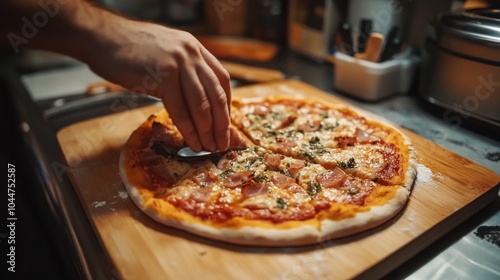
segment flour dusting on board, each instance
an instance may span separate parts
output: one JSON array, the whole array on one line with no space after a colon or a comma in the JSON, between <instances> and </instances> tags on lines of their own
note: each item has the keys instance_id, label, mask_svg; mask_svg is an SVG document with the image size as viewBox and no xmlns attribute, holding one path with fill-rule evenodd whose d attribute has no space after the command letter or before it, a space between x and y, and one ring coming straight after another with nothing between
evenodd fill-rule
<instances>
[{"instance_id":1,"label":"flour dusting on board","mask_svg":"<svg viewBox=\"0 0 500 280\"><path fill-rule=\"evenodd\" d=\"M422 182L428 184L434 185L434 175L431 169L426 166L423 164L417 164L417 180Z\"/></svg>"},{"instance_id":2,"label":"flour dusting on board","mask_svg":"<svg viewBox=\"0 0 500 280\"><path fill-rule=\"evenodd\" d=\"M128 193L125 191L119 191L116 196L115 194L113 197L114 199L108 203L107 201L95 201L90 204L90 206L96 208L103 207L103 206L116 204L119 200L116 199L124 200L128 199ZM110 210L114 211L115 210L114 208L110 208Z\"/></svg>"},{"instance_id":3,"label":"flour dusting on board","mask_svg":"<svg viewBox=\"0 0 500 280\"><path fill-rule=\"evenodd\" d=\"M420 223L418 223L419 216L417 212L416 212L412 209L407 209L409 210L405 212L405 218L407 221L406 225L402 227L400 227L400 230L409 235L413 237L416 237L420 231L419 227Z\"/></svg>"},{"instance_id":4,"label":"flour dusting on board","mask_svg":"<svg viewBox=\"0 0 500 280\"><path fill-rule=\"evenodd\" d=\"M297 89L298 88L288 86L286 85L280 85L279 88L280 91L289 95L297 97L304 97L304 92Z\"/></svg>"},{"instance_id":5,"label":"flour dusting on board","mask_svg":"<svg viewBox=\"0 0 500 280\"><path fill-rule=\"evenodd\" d=\"M123 199L127 199L128 197L128 193L125 191L119 191L117 195L113 197L117 197Z\"/></svg>"},{"instance_id":6,"label":"flour dusting on board","mask_svg":"<svg viewBox=\"0 0 500 280\"><path fill-rule=\"evenodd\" d=\"M92 203L91 206L93 206L95 208L102 207L106 205L108 203L105 201L96 201Z\"/></svg>"}]
</instances>

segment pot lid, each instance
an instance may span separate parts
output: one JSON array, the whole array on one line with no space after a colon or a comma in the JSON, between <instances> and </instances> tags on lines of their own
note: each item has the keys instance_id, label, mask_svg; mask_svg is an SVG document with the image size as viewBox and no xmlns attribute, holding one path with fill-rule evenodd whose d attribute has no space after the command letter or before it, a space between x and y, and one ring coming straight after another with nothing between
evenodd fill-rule
<instances>
[{"instance_id":1,"label":"pot lid","mask_svg":"<svg viewBox=\"0 0 500 280\"><path fill-rule=\"evenodd\" d=\"M474 59L478 59L493 62L500 62L500 9L476 9L472 10L466 10L458 12L438 14L430 23L429 35L431 39L435 40L440 46L451 51L459 53Z\"/></svg>"}]
</instances>

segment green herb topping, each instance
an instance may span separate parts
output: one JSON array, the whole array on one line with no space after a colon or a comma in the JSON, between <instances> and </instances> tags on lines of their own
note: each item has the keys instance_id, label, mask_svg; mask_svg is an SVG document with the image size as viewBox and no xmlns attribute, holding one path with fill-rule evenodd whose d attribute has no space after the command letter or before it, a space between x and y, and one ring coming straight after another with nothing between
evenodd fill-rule
<instances>
[{"instance_id":1,"label":"green herb topping","mask_svg":"<svg viewBox=\"0 0 500 280\"><path fill-rule=\"evenodd\" d=\"M317 143L321 142L320 141L319 137L316 136L312 137L309 141L309 143L313 144Z\"/></svg>"},{"instance_id":2,"label":"green herb topping","mask_svg":"<svg viewBox=\"0 0 500 280\"><path fill-rule=\"evenodd\" d=\"M234 173L234 171L230 169L228 169L224 171L218 176L223 179L225 178L229 175L233 173Z\"/></svg>"},{"instance_id":3,"label":"green herb topping","mask_svg":"<svg viewBox=\"0 0 500 280\"><path fill-rule=\"evenodd\" d=\"M338 166L343 169L354 169L356 167L356 163L354 158L351 157L347 162L337 162Z\"/></svg>"},{"instance_id":4,"label":"green herb topping","mask_svg":"<svg viewBox=\"0 0 500 280\"><path fill-rule=\"evenodd\" d=\"M279 209L283 209L283 210L287 209L287 205L288 206L286 202L283 198L279 197L277 200L277 206Z\"/></svg>"},{"instance_id":5,"label":"green herb topping","mask_svg":"<svg viewBox=\"0 0 500 280\"><path fill-rule=\"evenodd\" d=\"M311 196L316 196L321 190L321 185L317 182L311 182L308 184L307 193Z\"/></svg>"},{"instance_id":6,"label":"green herb topping","mask_svg":"<svg viewBox=\"0 0 500 280\"><path fill-rule=\"evenodd\" d=\"M258 183L266 182L270 180L266 174L262 173L260 174L256 176L255 176L253 180Z\"/></svg>"}]
</instances>

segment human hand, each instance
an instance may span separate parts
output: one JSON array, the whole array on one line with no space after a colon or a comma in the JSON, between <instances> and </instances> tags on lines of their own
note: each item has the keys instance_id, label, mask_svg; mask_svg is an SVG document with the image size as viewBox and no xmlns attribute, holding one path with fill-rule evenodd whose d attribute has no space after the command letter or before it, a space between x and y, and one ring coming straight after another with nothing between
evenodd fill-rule
<instances>
[{"instance_id":1,"label":"human hand","mask_svg":"<svg viewBox=\"0 0 500 280\"><path fill-rule=\"evenodd\" d=\"M230 133L229 129L231 92L229 75L220 63L189 33L150 23L131 20L100 8L86 1L69 1L63 5L44 6L44 11L58 9L51 17L50 24L36 30L36 36L17 42L16 49L20 44L62 53L80 60L88 64L92 70L105 79L139 93L147 94L161 98L173 121L189 146L195 150L205 149L210 151L225 150L229 147ZM9 11L9 16L0 19L0 31L6 34L12 30L24 30L19 18L40 12L40 2L35 0L18 1L10 0L1 2L0 7ZM8 43L11 38L5 35L0 44Z\"/></svg>"},{"instance_id":2,"label":"human hand","mask_svg":"<svg viewBox=\"0 0 500 280\"><path fill-rule=\"evenodd\" d=\"M203 149L210 151L223 150L228 149L230 134L229 129L230 119L229 114L231 97L230 78L227 72L214 56L210 53L189 33L150 23L138 22L127 20L121 20L114 24L116 28L108 27L103 40L105 48L89 64L93 70L104 78L139 93L145 93L160 98L186 142L192 149L197 151Z\"/></svg>"}]
</instances>

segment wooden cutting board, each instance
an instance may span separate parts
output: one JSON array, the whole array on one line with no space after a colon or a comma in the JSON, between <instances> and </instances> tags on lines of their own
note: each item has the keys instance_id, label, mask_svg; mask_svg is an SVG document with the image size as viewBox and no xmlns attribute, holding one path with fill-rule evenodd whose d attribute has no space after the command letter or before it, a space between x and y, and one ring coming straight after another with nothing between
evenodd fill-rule
<instances>
[{"instance_id":1,"label":"wooden cutting board","mask_svg":"<svg viewBox=\"0 0 500 280\"><path fill-rule=\"evenodd\" d=\"M149 106L106 116L74 124L60 130L57 136L67 160L69 175L90 220L103 247L124 279L313 279L378 278L391 271L476 212L497 196L500 177L492 171L445 149L409 131L403 129L415 145L418 161L418 174L410 200L401 214L380 227L351 237L334 240L311 246L279 248L257 248L231 245L206 239L160 225L142 213L128 197L119 177L117 164L120 149L131 133L152 113L163 107ZM234 90L234 96L249 97L277 94L298 95L320 98L332 102L345 102L309 85L296 81L283 81L274 83L245 87Z\"/></svg>"}]
</instances>

